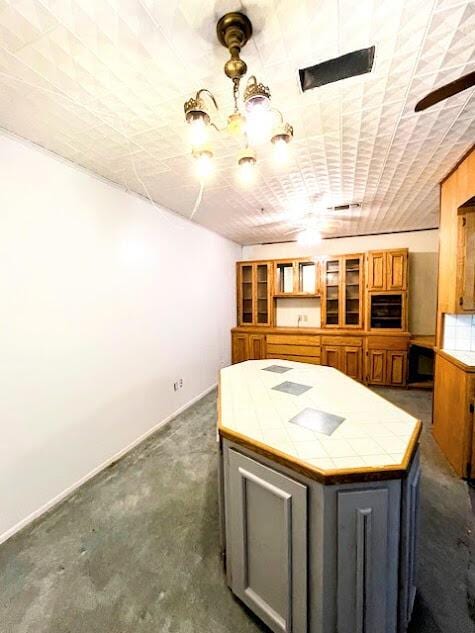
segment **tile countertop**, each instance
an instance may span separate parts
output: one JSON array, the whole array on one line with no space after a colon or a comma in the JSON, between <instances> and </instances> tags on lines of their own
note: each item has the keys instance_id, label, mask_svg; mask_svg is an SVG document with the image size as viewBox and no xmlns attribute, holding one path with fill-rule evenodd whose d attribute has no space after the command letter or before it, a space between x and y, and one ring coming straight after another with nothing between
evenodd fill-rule
<instances>
[{"instance_id":1,"label":"tile countertop","mask_svg":"<svg viewBox=\"0 0 475 633\"><path fill-rule=\"evenodd\" d=\"M463 351L448 349L442 349L441 351L446 355L451 357L469 369L475 369L475 351Z\"/></svg>"},{"instance_id":2,"label":"tile countertop","mask_svg":"<svg viewBox=\"0 0 475 633\"><path fill-rule=\"evenodd\" d=\"M243 362L221 370L220 383L218 432L223 436L325 483L333 483L347 480L388 479L402 476L408 467L416 448L421 429L421 422L334 368L274 359ZM290 420L305 408L311 408L344 418L343 422L329 435L294 424ZM299 395L278 391L273 388L285 382L297 383L312 387ZM263 370L275 365L291 369L283 373Z\"/></svg>"}]
</instances>

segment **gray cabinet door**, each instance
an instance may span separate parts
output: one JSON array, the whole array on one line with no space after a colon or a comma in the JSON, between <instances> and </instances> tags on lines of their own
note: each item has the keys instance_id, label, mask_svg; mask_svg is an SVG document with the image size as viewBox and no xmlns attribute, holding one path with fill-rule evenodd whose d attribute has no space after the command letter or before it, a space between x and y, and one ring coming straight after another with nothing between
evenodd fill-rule
<instances>
[{"instance_id":1,"label":"gray cabinet door","mask_svg":"<svg viewBox=\"0 0 475 633\"><path fill-rule=\"evenodd\" d=\"M396 620L396 598L389 589L393 584L396 591L396 578L390 578L391 573L396 576L397 566L394 572L390 571L390 558L397 558L397 535L390 533L389 490L383 487L374 489L343 491L338 492L337 508L338 524L337 544L337 633L383 633L388 632L388 620L392 622L389 629L394 631ZM395 615L389 618L388 609ZM391 526L392 531L397 531L397 526Z\"/></svg>"},{"instance_id":2,"label":"gray cabinet door","mask_svg":"<svg viewBox=\"0 0 475 633\"><path fill-rule=\"evenodd\" d=\"M229 463L226 517L228 570L233 592L276 633L307 633L307 487L229 448Z\"/></svg>"},{"instance_id":3,"label":"gray cabinet door","mask_svg":"<svg viewBox=\"0 0 475 633\"><path fill-rule=\"evenodd\" d=\"M402 495L401 538L401 557L400 561L401 569L400 575L401 579L400 588L399 615L400 624L399 631L405 632L410 621L416 592L417 543L419 512L419 494L421 470L419 456L417 452L407 478L403 484Z\"/></svg>"}]
</instances>

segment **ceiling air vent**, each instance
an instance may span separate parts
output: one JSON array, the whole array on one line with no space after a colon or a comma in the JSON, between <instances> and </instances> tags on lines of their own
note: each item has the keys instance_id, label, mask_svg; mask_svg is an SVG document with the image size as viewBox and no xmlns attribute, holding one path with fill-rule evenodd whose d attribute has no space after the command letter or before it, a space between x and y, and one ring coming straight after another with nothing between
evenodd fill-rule
<instances>
[{"instance_id":1,"label":"ceiling air vent","mask_svg":"<svg viewBox=\"0 0 475 633\"><path fill-rule=\"evenodd\" d=\"M321 86L347 78L367 73L371 71L374 59L375 47L373 46L368 48L355 51L327 61L299 70L299 74L302 91L306 91Z\"/></svg>"}]
</instances>

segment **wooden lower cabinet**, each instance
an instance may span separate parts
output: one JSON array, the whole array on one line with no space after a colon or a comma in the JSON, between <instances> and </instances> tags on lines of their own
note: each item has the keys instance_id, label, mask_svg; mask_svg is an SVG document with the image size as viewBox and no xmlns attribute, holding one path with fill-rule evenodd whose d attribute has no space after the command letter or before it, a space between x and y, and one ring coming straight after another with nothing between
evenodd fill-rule
<instances>
[{"instance_id":1,"label":"wooden lower cabinet","mask_svg":"<svg viewBox=\"0 0 475 633\"><path fill-rule=\"evenodd\" d=\"M249 360L249 334L232 333L232 364L234 364Z\"/></svg>"},{"instance_id":2,"label":"wooden lower cabinet","mask_svg":"<svg viewBox=\"0 0 475 633\"><path fill-rule=\"evenodd\" d=\"M334 336L330 337L322 337L322 364L328 366L332 367L341 371L350 377L360 381L363 380L363 339L360 337L341 337Z\"/></svg>"},{"instance_id":3,"label":"wooden lower cabinet","mask_svg":"<svg viewBox=\"0 0 475 633\"><path fill-rule=\"evenodd\" d=\"M372 384L386 385L386 374L387 354L386 350L368 350L367 355L367 381Z\"/></svg>"},{"instance_id":4,"label":"wooden lower cabinet","mask_svg":"<svg viewBox=\"0 0 475 633\"><path fill-rule=\"evenodd\" d=\"M249 360L257 360L266 358L266 334L253 334L234 332L232 334L232 364L243 362Z\"/></svg>"},{"instance_id":5,"label":"wooden lower cabinet","mask_svg":"<svg viewBox=\"0 0 475 633\"><path fill-rule=\"evenodd\" d=\"M387 351L387 384L395 386L402 386L406 384L407 364L407 352L397 351Z\"/></svg>"},{"instance_id":6,"label":"wooden lower cabinet","mask_svg":"<svg viewBox=\"0 0 475 633\"><path fill-rule=\"evenodd\" d=\"M321 337L318 335L291 334L287 335L275 334L269 334L266 338L266 358L275 358L299 362L303 362L315 364L320 364L321 352Z\"/></svg>"},{"instance_id":7,"label":"wooden lower cabinet","mask_svg":"<svg viewBox=\"0 0 475 633\"><path fill-rule=\"evenodd\" d=\"M406 385L407 377L407 359L408 337L402 337L368 336L366 343L366 365L365 378L367 383L374 385L401 386Z\"/></svg>"},{"instance_id":8,"label":"wooden lower cabinet","mask_svg":"<svg viewBox=\"0 0 475 633\"><path fill-rule=\"evenodd\" d=\"M352 378L373 385L406 386L408 337L392 336L377 336L323 335L259 333L258 332L232 332L232 364L248 360L271 359L278 359L324 365L336 368Z\"/></svg>"},{"instance_id":9,"label":"wooden lower cabinet","mask_svg":"<svg viewBox=\"0 0 475 633\"><path fill-rule=\"evenodd\" d=\"M265 335L257 334L250 334L248 343L249 353L249 360L257 360L262 359L266 357L266 339Z\"/></svg>"},{"instance_id":10,"label":"wooden lower cabinet","mask_svg":"<svg viewBox=\"0 0 475 633\"><path fill-rule=\"evenodd\" d=\"M342 362L343 360L342 371L348 376L360 381L363 379L362 370L362 348L358 347L345 346L343 349L343 355Z\"/></svg>"},{"instance_id":11,"label":"wooden lower cabinet","mask_svg":"<svg viewBox=\"0 0 475 633\"><path fill-rule=\"evenodd\" d=\"M464 370L457 365L441 355L437 353L436 359L433 409L433 434L437 442L455 471L460 477L469 478L473 477L475 473L474 411L475 391L475 374Z\"/></svg>"}]
</instances>

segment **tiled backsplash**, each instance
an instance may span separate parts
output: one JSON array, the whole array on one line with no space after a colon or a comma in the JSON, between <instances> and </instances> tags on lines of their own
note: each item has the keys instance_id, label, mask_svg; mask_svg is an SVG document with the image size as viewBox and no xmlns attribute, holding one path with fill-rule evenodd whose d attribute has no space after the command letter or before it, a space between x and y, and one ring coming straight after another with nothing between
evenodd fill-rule
<instances>
[{"instance_id":1,"label":"tiled backsplash","mask_svg":"<svg viewBox=\"0 0 475 633\"><path fill-rule=\"evenodd\" d=\"M444 320L444 337L443 348L460 351L475 351L475 315L462 315L446 314Z\"/></svg>"}]
</instances>

